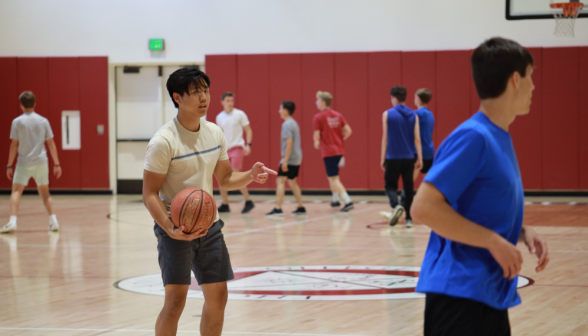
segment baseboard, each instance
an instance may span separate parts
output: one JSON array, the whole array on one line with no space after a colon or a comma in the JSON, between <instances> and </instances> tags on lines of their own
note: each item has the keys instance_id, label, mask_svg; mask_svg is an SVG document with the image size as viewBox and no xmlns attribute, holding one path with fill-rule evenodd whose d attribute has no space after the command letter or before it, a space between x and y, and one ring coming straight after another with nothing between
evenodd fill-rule
<instances>
[{"instance_id":1,"label":"baseboard","mask_svg":"<svg viewBox=\"0 0 588 336\"><path fill-rule=\"evenodd\" d=\"M104 189L50 189L50 193L53 195L111 195L113 194L112 190ZM38 195L37 189L25 189L23 194L28 195ZM0 195L11 195L11 189L0 189Z\"/></svg>"}]
</instances>

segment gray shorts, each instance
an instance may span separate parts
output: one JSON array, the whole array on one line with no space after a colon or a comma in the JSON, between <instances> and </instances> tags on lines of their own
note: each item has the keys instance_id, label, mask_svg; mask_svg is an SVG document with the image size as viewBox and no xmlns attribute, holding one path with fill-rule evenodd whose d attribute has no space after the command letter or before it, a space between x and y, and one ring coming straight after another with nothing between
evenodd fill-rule
<instances>
[{"instance_id":1,"label":"gray shorts","mask_svg":"<svg viewBox=\"0 0 588 336\"><path fill-rule=\"evenodd\" d=\"M14 171L13 184L21 184L27 186L31 177L34 179L37 186L49 185L49 175L48 164L46 163L40 165L30 166L22 166L17 163Z\"/></svg>"},{"instance_id":2,"label":"gray shorts","mask_svg":"<svg viewBox=\"0 0 588 336\"><path fill-rule=\"evenodd\" d=\"M154 233L158 240L159 263L162 275L164 286L168 284L174 284L187 285L191 284L191 272L192 270L199 285L211 283L224 282L234 279L232 268L229 255L221 229L224 227L224 222L220 220L212 225L206 236L190 241L184 241L172 239L156 222L154 228Z\"/></svg>"}]
</instances>

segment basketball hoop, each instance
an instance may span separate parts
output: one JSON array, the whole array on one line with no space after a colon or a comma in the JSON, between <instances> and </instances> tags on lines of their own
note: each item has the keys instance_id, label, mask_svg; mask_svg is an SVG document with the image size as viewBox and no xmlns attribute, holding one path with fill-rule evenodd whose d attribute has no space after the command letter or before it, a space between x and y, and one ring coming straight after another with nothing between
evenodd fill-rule
<instances>
[{"instance_id":1,"label":"basketball hoop","mask_svg":"<svg viewBox=\"0 0 588 336\"><path fill-rule=\"evenodd\" d=\"M553 15L556 21L555 36L563 36L574 37L574 33L575 21L579 14L579 13L583 8L584 4L580 2L569 2L565 3L551 3L550 6L552 10Z\"/></svg>"}]
</instances>

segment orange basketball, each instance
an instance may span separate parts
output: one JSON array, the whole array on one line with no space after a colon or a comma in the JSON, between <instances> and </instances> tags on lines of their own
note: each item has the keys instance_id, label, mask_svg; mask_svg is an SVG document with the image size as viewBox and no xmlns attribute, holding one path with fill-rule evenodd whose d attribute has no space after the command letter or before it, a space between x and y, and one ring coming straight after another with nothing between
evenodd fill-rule
<instances>
[{"instance_id":1,"label":"orange basketball","mask_svg":"<svg viewBox=\"0 0 588 336\"><path fill-rule=\"evenodd\" d=\"M207 192L199 188L186 188L177 194L172 201L171 208L171 219L176 227L185 226L183 232L187 233L191 233L201 229L207 230L213 225L216 215L216 204L214 198Z\"/></svg>"}]
</instances>

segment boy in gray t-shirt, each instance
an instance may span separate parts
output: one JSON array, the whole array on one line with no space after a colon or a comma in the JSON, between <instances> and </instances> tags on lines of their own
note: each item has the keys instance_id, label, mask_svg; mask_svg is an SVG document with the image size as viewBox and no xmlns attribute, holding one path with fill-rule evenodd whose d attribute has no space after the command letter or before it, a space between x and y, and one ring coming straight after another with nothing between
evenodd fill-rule
<instances>
[{"instance_id":1,"label":"boy in gray t-shirt","mask_svg":"<svg viewBox=\"0 0 588 336\"><path fill-rule=\"evenodd\" d=\"M21 109L24 113L12 122L10 137L12 141L10 148L7 170L7 178L13 182L10 203L10 222L0 229L0 233L5 233L16 231L17 225L17 214L21 196L31 177L35 180L40 195L49 214L49 231L56 231L60 228L53 210L53 203L49 192L48 161L45 146L46 141L54 162L54 173L57 179L62 173L51 128L47 119L34 112L35 102L35 95L29 91L25 91L19 97ZM18 158L16 167L12 166L18 152Z\"/></svg>"},{"instance_id":2,"label":"boy in gray t-shirt","mask_svg":"<svg viewBox=\"0 0 588 336\"><path fill-rule=\"evenodd\" d=\"M285 182L287 180L298 203L298 208L292 212L294 215L307 214L303 205L301 191L296 181L302 160L302 154L300 134L300 130L297 122L291 117L295 110L295 104L290 101L284 101L280 106L279 113L284 120L281 131L281 156L280 167L278 171L276 195L276 207L265 215L284 215L281 208L285 192Z\"/></svg>"}]
</instances>

